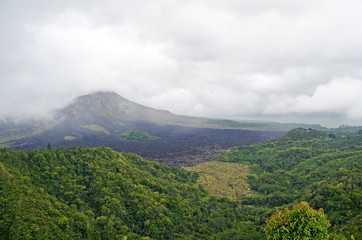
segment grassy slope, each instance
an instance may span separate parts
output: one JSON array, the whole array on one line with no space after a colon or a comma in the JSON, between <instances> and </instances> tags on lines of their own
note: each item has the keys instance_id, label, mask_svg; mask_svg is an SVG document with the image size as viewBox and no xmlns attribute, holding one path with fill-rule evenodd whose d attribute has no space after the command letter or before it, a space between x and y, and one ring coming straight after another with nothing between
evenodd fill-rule
<instances>
[{"instance_id":1,"label":"grassy slope","mask_svg":"<svg viewBox=\"0 0 362 240\"><path fill-rule=\"evenodd\" d=\"M232 200L236 200L241 197L250 195L249 186L246 181L247 177L249 173L249 169L247 165L213 161L215 162L205 162L193 167L185 167L186 170L199 173L200 177L197 181L197 183L202 185L212 196L221 197L227 197Z\"/></svg>"},{"instance_id":2,"label":"grassy slope","mask_svg":"<svg viewBox=\"0 0 362 240\"><path fill-rule=\"evenodd\" d=\"M86 125L82 125L81 127L85 129L91 130L96 132L103 133L107 135L111 135L110 134L109 130L108 130L101 126L96 124L90 124Z\"/></svg>"}]
</instances>

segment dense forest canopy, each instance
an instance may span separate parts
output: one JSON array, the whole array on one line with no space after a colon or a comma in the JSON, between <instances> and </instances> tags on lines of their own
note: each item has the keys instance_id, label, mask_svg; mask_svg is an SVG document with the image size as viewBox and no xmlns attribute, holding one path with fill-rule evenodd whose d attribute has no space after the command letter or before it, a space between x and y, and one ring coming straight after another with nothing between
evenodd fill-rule
<instances>
[{"instance_id":1,"label":"dense forest canopy","mask_svg":"<svg viewBox=\"0 0 362 240\"><path fill-rule=\"evenodd\" d=\"M332 225L330 229L332 236L345 236L349 239L352 235L356 239L362 239L362 216L361 212L362 186L362 175L361 171L362 163L362 132L352 133L336 133L299 128L291 131L281 137L269 142L251 146L239 147L228 150L218 159L222 161L242 163L250 166L251 173L248 177L248 182L254 194L252 196L243 198L243 203L263 207L271 210L303 201L307 201L315 209L323 208Z\"/></svg>"},{"instance_id":2,"label":"dense forest canopy","mask_svg":"<svg viewBox=\"0 0 362 240\"><path fill-rule=\"evenodd\" d=\"M197 184L198 174L181 169L145 160L136 155L124 152L120 153L104 147L93 148L79 147L53 149L49 144L47 149L27 151L0 150L0 239L126 239L196 239L265 239L266 220L278 209L289 207L302 201L306 201L315 209L323 208L331 224L328 230L331 239L361 239L361 176L362 138L361 133L335 133L305 129L296 129L281 137L267 143L230 149L220 157L219 161L241 163L249 167L246 178L252 193L233 201L226 198L211 197L203 187Z\"/></svg>"},{"instance_id":3,"label":"dense forest canopy","mask_svg":"<svg viewBox=\"0 0 362 240\"><path fill-rule=\"evenodd\" d=\"M234 239L262 239L263 235L256 223L254 215L258 215L259 209L252 209L228 200L209 197L203 188L196 184L197 175L182 169L144 160L135 154L115 152L108 148L94 148L76 147L65 149L54 149L49 146L46 150L23 151L0 150L0 229L1 239L123 239L127 237L131 239L174 239ZM257 223L264 222L260 218Z\"/></svg>"}]
</instances>

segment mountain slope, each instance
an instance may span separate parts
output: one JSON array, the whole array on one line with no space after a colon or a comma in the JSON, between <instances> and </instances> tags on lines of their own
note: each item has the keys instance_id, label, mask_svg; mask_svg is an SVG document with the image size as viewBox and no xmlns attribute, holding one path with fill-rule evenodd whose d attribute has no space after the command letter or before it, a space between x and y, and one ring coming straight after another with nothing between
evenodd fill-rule
<instances>
[{"instance_id":1,"label":"mountain slope","mask_svg":"<svg viewBox=\"0 0 362 240\"><path fill-rule=\"evenodd\" d=\"M280 124L271 122L239 121L183 116L174 114L168 111L155 109L138 104L124 98L113 92L99 92L101 91L78 97L71 104L57 112L57 118L64 119L70 121L79 121L83 122L98 121L105 118L121 124L127 124L127 122L137 122L150 123L160 125L172 125L193 127L210 128L243 129L258 130L286 130L301 126L317 128L322 128L321 126L315 125L293 124Z\"/></svg>"},{"instance_id":2,"label":"mountain slope","mask_svg":"<svg viewBox=\"0 0 362 240\"><path fill-rule=\"evenodd\" d=\"M128 239L183 239L230 239L234 236L244 236L236 239L264 239L254 222L254 216L258 210L243 206L239 203L231 202L226 199L219 200L208 197L206 192L195 184L197 176L184 170L148 161L130 153L118 153L104 147L96 148L73 147L68 149L59 149L49 148L44 150L22 151L0 150L0 239Z\"/></svg>"},{"instance_id":3,"label":"mountain slope","mask_svg":"<svg viewBox=\"0 0 362 240\"><path fill-rule=\"evenodd\" d=\"M129 121L138 122L145 122L161 124L165 125L166 124L178 125L183 124L188 124L192 118L175 115L167 111L154 109L135 103L124 98L113 92L97 92L76 98L72 103L62 110L58 111L58 117L73 121L75 120L87 122L92 121L96 121L102 118L107 118L120 123Z\"/></svg>"},{"instance_id":4,"label":"mountain slope","mask_svg":"<svg viewBox=\"0 0 362 240\"><path fill-rule=\"evenodd\" d=\"M135 123L143 123L154 124L162 126L166 125L194 127L202 128L232 129L286 131L298 127L302 127L318 129L323 128L318 125L294 124L284 124L272 122L244 121L237 121L184 116L176 115L164 110L158 110L135 103L124 98L113 92L103 92L99 91L86 95L78 97L68 105L62 109L56 110L53 121L47 121L25 120L19 123L10 120L6 121L0 121L0 143L4 142L9 139L17 139L23 137L30 136L52 128L58 128L66 126L76 128L78 128L83 125L98 125L106 129L110 130L115 127L127 125L131 125ZM12 131L7 131L10 127Z\"/></svg>"},{"instance_id":5,"label":"mountain slope","mask_svg":"<svg viewBox=\"0 0 362 240\"><path fill-rule=\"evenodd\" d=\"M247 131L234 128L228 129L227 125L234 122L229 122L218 125L209 119L174 115L167 111L158 110L143 106L123 98L116 93L106 92L97 92L76 98L73 102L63 109L58 110L54 121L34 125L30 122L21 126L21 130L17 130L15 125L11 131L0 131L0 145L12 149L38 149L46 147L49 142L55 147L88 146L112 146L114 150L133 152L143 157L176 166L192 165L199 162L212 160L223 150L235 146L255 143L269 140L280 135L283 132L265 131ZM137 142L133 139L122 138L129 130L144 132L154 137L152 141L147 141L147 138ZM8 124L2 129L7 129Z\"/></svg>"},{"instance_id":6,"label":"mountain slope","mask_svg":"<svg viewBox=\"0 0 362 240\"><path fill-rule=\"evenodd\" d=\"M360 208L362 196L361 181L362 135L358 133L342 134L303 129L296 129L273 141L256 145L233 148L222 155L219 160L236 164L241 163L247 165L249 170L239 177L236 172L231 176L234 180L246 178L251 191L239 201L233 202L223 198L219 199L209 196L205 190L196 184L197 175L184 170L145 160L138 156L127 153L118 153L104 147L96 148L74 147L66 149L55 149L50 146L45 150L17 151L0 149L0 235L2 239L122 239L126 236L130 239L141 239L146 236L155 239L265 239L262 230L265 226L265 220L275 210L303 201L309 202L313 208L323 208L331 222L330 239L361 239L361 223L362 217ZM210 172L215 178L221 177L216 173ZM223 178L228 178L225 172Z\"/></svg>"}]
</instances>

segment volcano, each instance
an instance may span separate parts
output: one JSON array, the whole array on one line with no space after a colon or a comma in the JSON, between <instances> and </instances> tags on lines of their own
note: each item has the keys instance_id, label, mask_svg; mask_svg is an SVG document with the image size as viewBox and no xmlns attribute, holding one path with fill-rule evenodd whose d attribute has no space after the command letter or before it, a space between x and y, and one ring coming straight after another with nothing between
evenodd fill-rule
<instances>
[{"instance_id":1,"label":"volcano","mask_svg":"<svg viewBox=\"0 0 362 240\"><path fill-rule=\"evenodd\" d=\"M270 140L281 135L285 131L276 131L246 130L240 129L244 123L228 120L222 120L176 115L168 111L154 109L128 100L113 92L97 92L78 97L62 109L55 111L54 120L45 122L32 121L21 124L7 123L0 124L1 146L12 149L39 149L47 146L60 147L85 146L106 146L118 151L124 151L136 153L147 159L156 161L175 166L188 166L203 162L212 160L225 149L236 146L253 144Z\"/></svg>"}]
</instances>

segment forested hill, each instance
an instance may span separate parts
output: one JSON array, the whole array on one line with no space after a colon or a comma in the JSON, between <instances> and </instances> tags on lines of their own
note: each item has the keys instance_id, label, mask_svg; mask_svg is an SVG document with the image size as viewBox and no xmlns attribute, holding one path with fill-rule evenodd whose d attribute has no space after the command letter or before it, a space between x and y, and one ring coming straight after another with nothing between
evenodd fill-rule
<instances>
[{"instance_id":1,"label":"forested hill","mask_svg":"<svg viewBox=\"0 0 362 240\"><path fill-rule=\"evenodd\" d=\"M226 198L210 197L202 187L196 184L197 174L181 169L145 160L134 154L116 152L104 147L95 148L75 147L64 149L48 148L43 150L19 151L0 149L0 239L144 239L240 239L265 239L264 231L265 221L276 209L288 207L305 200L315 209L323 208L331 222L330 239L362 239L361 205L362 193L361 179L362 151L362 133L335 133L303 129L296 129L281 137L267 143L230 149L219 158L220 161L235 162L248 165L250 170L247 177L251 193L239 201L231 201Z\"/></svg>"},{"instance_id":2,"label":"forested hill","mask_svg":"<svg viewBox=\"0 0 362 240\"><path fill-rule=\"evenodd\" d=\"M182 169L144 160L139 156L127 153L119 153L103 147L97 148L76 147L65 149L55 149L50 147L44 150L22 151L0 150L0 239L125 239L260 239L264 238L259 226L265 219L256 218L258 209L246 207L226 199L217 199L209 196L202 188L195 184L197 176Z\"/></svg>"},{"instance_id":3,"label":"forested hill","mask_svg":"<svg viewBox=\"0 0 362 240\"><path fill-rule=\"evenodd\" d=\"M248 182L254 195L243 199L244 204L249 204L256 207L265 207L265 211L271 212L277 208L288 206L303 201L309 202L314 209L323 208L327 215L332 225L330 230L332 239L351 239L362 239L362 217L361 210L362 188L362 131L354 133L336 133L299 128L289 132L285 135L272 141L256 145L233 148L225 152L219 159L220 161L235 162L249 165L251 173L248 177Z\"/></svg>"}]
</instances>

